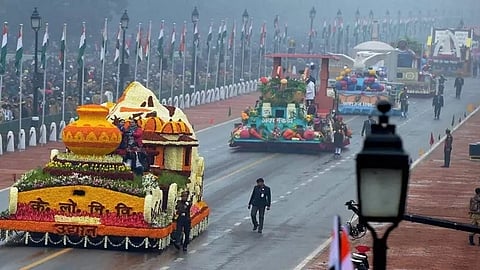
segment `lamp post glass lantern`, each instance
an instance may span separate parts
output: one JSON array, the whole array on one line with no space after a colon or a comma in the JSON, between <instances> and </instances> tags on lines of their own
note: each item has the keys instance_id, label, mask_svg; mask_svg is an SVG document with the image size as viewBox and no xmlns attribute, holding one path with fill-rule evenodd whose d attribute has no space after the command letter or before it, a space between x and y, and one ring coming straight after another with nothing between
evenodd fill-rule
<instances>
[{"instance_id":1,"label":"lamp post glass lantern","mask_svg":"<svg viewBox=\"0 0 480 270\"><path fill-rule=\"evenodd\" d=\"M387 113L391 110L391 106L387 101L382 101L376 106L381 113L378 124L372 125L372 134L366 137L362 151L357 155L356 162L357 184L357 191L359 206L359 220L370 230L373 239L374 269L385 269L386 263L387 240L388 236L403 218L405 210L407 191L409 176L409 155L404 151L401 138L395 134L395 126L388 123L388 118ZM374 228L368 222L378 222L391 224L384 233L383 237L379 238Z\"/></svg>"},{"instance_id":2,"label":"lamp post glass lantern","mask_svg":"<svg viewBox=\"0 0 480 270\"><path fill-rule=\"evenodd\" d=\"M33 127L38 128L37 124L39 120L38 113L39 110L38 105L38 92L40 87L39 85L38 62L38 33L41 27L42 19L36 7L35 7L30 19L31 19L31 26L35 34L34 62L33 87L33 101L32 124Z\"/></svg>"},{"instance_id":3,"label":"lamp post glass lantern","mask_svg":"<svg viewBox=\"0 0 480 270\"><path fill-rule=\"evenodd\" d=\"M128 29L129 19L129 17L127 13L127 10L125 10L120 20L120 24L122 31L122 44L121 63L119 73L119 87L122 92L123 92L125 81L125 77L128 75L129 71L129 65L125 63L126 45L126 29Z\"/></svg>"}]
</instances>

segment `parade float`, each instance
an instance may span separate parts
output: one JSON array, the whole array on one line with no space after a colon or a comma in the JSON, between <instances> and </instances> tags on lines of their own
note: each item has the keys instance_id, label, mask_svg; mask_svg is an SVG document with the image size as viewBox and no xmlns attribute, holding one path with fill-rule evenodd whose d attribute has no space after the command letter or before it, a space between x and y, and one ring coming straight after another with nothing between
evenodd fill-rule
<instances>
[{"instance_id":1,"label":"parade float","mask_svg":"<svg viewBox=\"0 0 480 270\"><path fill-rule=\"evenodd\" d=\"M50 160L44 167L34 169L26 173L11 187L8 209L0 214L0 240L28 245L49 245L91 248L95 247L123 249L139 248L146 249L164 249L170 244L171 234L175 228L175 207L182 191L190 191L193 204L191 208L192 227L191 238L195 237L207 228L209 209L202 197L204 164L203 158L198 154L198 141L186 115L178 108L160 104L153 93L137 82L133 82L126 89L116 104L86 105L77 107L78 119L65 127L62 136L67 151L52 150ZM135 133L127 147L121 147L122 143ZM140 162L139 153L146 157L144 162ZM129 148L134 141L140 145ZM120 128L116 126L124 121L125 125Z\"/></svg>"},{"instance_id":2,"label":"parade float","mask_svg":"<svg viewBox=\"0 0 480 270\"><path fill-rule=\"evenodd\" d=\"M345 67L336 78L335 86L336 106L338 113L347 115L351 114L360 115L372 115L377 114L376 104L381 100L385 100L391 103L393 107L390 113L393 115L400 115L399 94L402 88L400 83L392 83L379 80L380 74L374 69L370 68L361 72L353 72L350 68Z\"/></svg>"},{"instance_id":3,"label":"parade float","mask_svg":"<svg viewBox=\"0 0 480 270\"><path fill-rule=\"evenodd\" d=\"M259 79L259 88L262 96L255 106L248 108L241 113L242 123L235 124L231 136L229 143L230 147L241 148L249 148L271 150L285 150L317 152L334 150L333 139L333 130L334 118L331 114L323 117L314 112L310 114L304 103L305 101L306 84L304 79L286 78L277 77L272 79L265 77ZM344 147L350 143L349 138L352 131L348 130L344 142Z\"/></svg>"}]
</instances>

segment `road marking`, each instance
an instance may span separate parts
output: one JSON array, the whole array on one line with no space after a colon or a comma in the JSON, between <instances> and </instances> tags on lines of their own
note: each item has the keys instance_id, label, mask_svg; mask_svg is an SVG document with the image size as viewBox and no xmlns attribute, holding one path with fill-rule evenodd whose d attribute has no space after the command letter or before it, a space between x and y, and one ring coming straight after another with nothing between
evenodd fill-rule
<instances>
[{"instance_id":1,"label":"road marking","mask_svg":"<svg viewBox=\"0 0 480 270\"><path fill-rule=\"evenodd\" d=\"M262 163L275 157L279 155L278 152L277 154L273 154L269 156L263 158L251 163L236 170L213 181L205 184L204 186L205 188L212 185L222 181L226 179L231 179L231 175L232 176L248 169Z\"/></svg>"},{"instance_id":2,"label":"road marking","mask_svg":"<svg viewBox=\"0 0 480 270\"><path fill-rule=\"evenodd\" d=\"M159 268L159 270L167 270L171 267L167 266L162 266L164 267Z\"/></svg>"},{"instance_id":3,"label":"road marking","mask_svg":"<svg viewBox=\"0 0 480 270\"><path fill-rule=\"evenodd\" d=\"M318 173L320 174L320 175L325 173L326 172L322 171Z\"/></svg>"},{"instance_id":4,"label":"road marking","mask_svg":"<svg viewBox=\"0 0 480 270\"><path fill-rule=\"evenodd\" d=\"M203 243L202 246L205 247L209 245L210 243L208 241L207 243Z\"/></svg>"},{"instance_id":5,"label":"road marking","mask_svg":"<svg viewBox=\"0 0 480 270\"><path fill-rule=\"evenodd\" d=\"M319 175L315 175L312 177L317 178L319 177ZM310 178L309 180L311 180Z\"/></svg>"},{"instance_id":6,"label":"road marking","mask_svg":"<svg viewBox=\"0 0 480 270\"><path fill-rule=\"evenodd\" d=\"M237 226L241 225L241 222L238 222L233 225L235 226Z\"/></svg>"},{"instance_id":7,"label":"road marking","mask_svg":"<svg viewBox=\"0 0 480 270\"><path fill-rule=\"evenodd\" d=\"M307 182L309 183L313 181L313 179L308 179ZM318 176L318 175L317 174L317 176Z\"/></svg>"},{"instance_id":8,"label":"road marking","mask_svg":"<svg viewBox=\"0 0 480 270\"><path fill-rule=\"evenodd\" d=\"M275 200L270 203L274 204L278 202L279 201Z\"/></svg>"},{"instance_id":9,"label":"road marking","mask_svg":"<svg viewBox=\"0 0 480 270\"><path fill-rule=\"evenodd\" d=\"M323 170L326 172L331 170L329 169L331 168L327 168Z\"/></svg>"},{"instance_id":10,"label":"road marking","mask_svg":"<svg viewBox=\"0 0 480 270\"><path fill-rule=\"evenodd\" d=\"M336 165L340 165L341 163L342 162L337 162Z\"/></svg>"},{"instance_id":11,"label":"road marking","mask_svg":"<svg viewBox=\"0 0 480 270\"><path fill-rule=\"evenodd\" d=\"M305 186L306 185L305 181L304 183L301 183L301 186Z\"/></svg>"},{"instance_id":12,"label":"road marking","mask_svg":"<svg viewBox=\"0 0 480 270\"><path fill-rule=\"evenodd\" d=\"M73 250L73 248L65 248L67 249L63 249L48 256L34 262L28 265L21 268L19 269L22 270L28 270L36 267L46 262L64 254L69 252Z\"/></svg>"},{"instance_id":13,"label":"road marking","mask_svg":"<svg viewBox=\"0 0 480 270\"><path fill-rule=\"evenodd\" d=\"M175 258L174 262L180 262L184 260L184 258L180 257L176 259Z\"/></svg>"},{"instance_id":14,"label":"road marking","mask_svg":"<svg viewBox=\"0 0 480 270\"><path fill-rule=\"evenodd\" d=\"M193 254L197 252L197 250L192 250L187 253L192 254Z\"/></svg>"},{"instance_id":15,"label":"road marking","mask_svg":"<svg viewBox=\"0 0 480 270\"><path fill-rule=\"evenodd\" d=\"M282 195L283 196L278 197L281 199L284 199L286 197Z\"/></svg>"},{"instance_id":16,"label":"road marking","mask_svg":"<svg viewBox=\"0 0 480 270\"><path fill-rule=\"evenodd\" d=\"M247 216L242 219L246 220L250 219L250 216Z\"/></svg>"},{"instance_id":17,"label":"road marking","mask_svg":"<svg viewBox=\"0 0 480 270\"><path fill-rule=\"evenodd\" d=\"M298 190L300 188L297 186L293 188L295 189L293 190Z\"/></svg>"},{"instance_id":18,"label":"road marking","mask_svg":"<svg viewBox=\"0 0 480 270\"><path fill-rule=\"evenodd\" d=\"M228 233L232 231L232 229L227 229L223 232L226 233ZM219 236L219 238L220 238L220 237Z\"/></svg>"},{"instance_id":19,"label":"road marking","mask_svg":"<svg viewBox=\"0 0 480 270\"><path fill-rule=\"evenodd\" d=\"M317 254L318 254L330 244L332 240L332 237L329 237L329 238L313 251L302 261L292 270L302 270L309 262L315 258Z\"/></svg>"},{"instance_id":20,"label":"road marking","mask_svg":"<svg viewBox=\"0 0 480 270\"><path fill-rule=\"evenodd\" d=\"M195 134L197 134L202 133L211 129L213 129L217 127L223 126L237 121L240 121L240 118L237 118L229 120L228 121L216 124L212 126L208 127L205 128L195 132Z\"/></svg>"},{"instance_id":21,"label":"road marking","mask_svg":"<svg viewBox=\"0 0 480 270\"><path fill-rule=\"evenodd\" d=\"M285 195L289 195L293 192L289 191L285 193L287 194Z\"/></svg>"},{"instance_id":22,"label":"road marking","mask_svg":"<svg viewBox=\"0 0 480 270\"><path fill-rule=\"evenodd\" d=\"M0 193L4 192L10 188L11 187L7 187L7 188L0 189Z\"/></svg>"}]
</instances>

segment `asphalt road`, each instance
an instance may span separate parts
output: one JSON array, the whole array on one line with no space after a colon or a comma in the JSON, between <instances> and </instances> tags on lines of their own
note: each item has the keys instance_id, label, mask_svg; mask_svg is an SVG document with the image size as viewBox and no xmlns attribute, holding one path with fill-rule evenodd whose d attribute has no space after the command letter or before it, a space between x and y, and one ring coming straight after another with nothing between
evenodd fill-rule
<instances>
[{"instance_id":1,"label":"asphalt road","mask_svg":"<svg viewBox=\"0 0 480 270\"><path fill-rule=\"evenodd\" d=\"M354 159L362 145L362 139L359 135L364 116L349 116L345 118L354 132L352 143L339 160L333 160L331 154L310 155L246 152L238 152L226 145L232 123L199 132L200 152L206 158L205 187L205 197L212 210L209 229L190 244L188 254L171 248L161 253L123 252L99 250L63 249L0 246L0 269L16 269L27 266L23 269L212 269L292 269L329 237L334 214L340 214L344 222L351 214L344 209L344 202L355 197L355 182ZM434 120L431 99L411 99L409 119L391 119L397 126L397 133L402 136L405 148L415 160L422 150L428 151L431 131L437 141L439 133L443 135L445 128L450 127L453 114L457 123L459 116L463 119L469 103L479 104L480 98L474 86L475 80L467 78L461 101L455 99L451 78L446 86L445 107L439 120ZM248 198L257 177L263 177L272 189L273 201L272 209L266 213L264 234L253 233L247 208ZM0 205L6 205L8 192L1 192Z\"/></svg>"}]
</instances>

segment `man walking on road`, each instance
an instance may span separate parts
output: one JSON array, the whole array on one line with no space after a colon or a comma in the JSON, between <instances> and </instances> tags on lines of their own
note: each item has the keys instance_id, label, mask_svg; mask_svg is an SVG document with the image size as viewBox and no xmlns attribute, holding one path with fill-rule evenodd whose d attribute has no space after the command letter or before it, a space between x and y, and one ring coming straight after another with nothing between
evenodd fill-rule
<instances>
[{"instance_id":1,"label":"man walking on road","mask_svg":"<svg viewBox=\"0 0 480 270\"><path fill-rule=\"evenodd\" d=\"M454 86L456 90L456 98L459 99L460 99L460 97L463 85L464 85L464 80L460 74L455 78L454 85Z\"/></svg>"},{"instance_id":2,"label":"man walking on road","mask_svg":"<svg viewBox=\"0 0 480 270\"><path fill-rule=\"evenodd\" d=\"M452 153L453 136L451 135L451 131L448 129L446 129L446 138L444 144L444 165L441 167L448 168L450 164L451 151Z\"/></svg>"},{"instance_id":3,"label":"man walking on road","mask_svg":"<svg viewBox=\"0 0 480 270\"><path fill-rule=\"evenodd\" d=\"M181 193L181 199L177 203L176 208L176 212L178 217L176 221L176 228L175 235L173 243L176 248L179 249L181 244L183 247L183 251L187 251L188 246L190 238L191 222L190 211L192 204L192 198L188 201L189 194L188 190ZM182 242L182 236L184 234L183 243Z\"/></svg>"},{"instance_id":4,"label":"man walking on road","mask_svg":"<svg viewBox=\"0 0 480 270\"><path fill-rule=\"evenodd\" d=\"M444 100L443 95L439 94L436 94L433 99L432 104L432 105L434 108L434 119L439 119L440 114L441 110L441 109L444 105Z\"/></svg>"},{"instance_id":5,"label":"man walking on road","mask_svg":"<svg viewBox=\"0 0 480 270\"><path fill-rule=\"evenodd\" d=\"M251 219L254 226L252 231L256 231L258 228L258 233L262 233L264 221L265 208L270 211L271 201L271 192L269 187L265 185L263 177L256 180L257 185L254 188L251 195L248 206L248 209L251 209ZM259 214L259 222L257 222L257 211Z\"/></svg>"},{"instance_id":6,"label":"man walking on road","mask_svg":"<svg viewBox=\"0 0 480 270\"><path fill-rule=\"evenodd\" d=\"M361 136L367 135L366 136L370 135L372 130L371 126L374 124L376 124L376 122L373 118L372 115L369 115L367 120L364 121L361 133Z\"/></svg>"}]
</instances>

